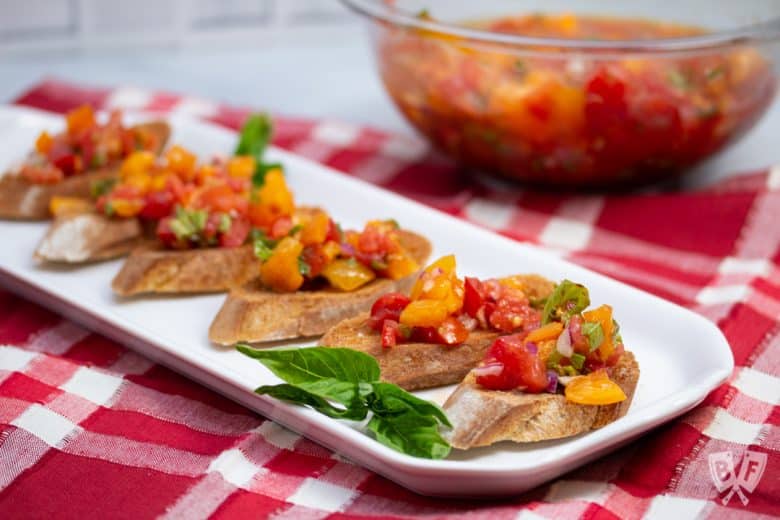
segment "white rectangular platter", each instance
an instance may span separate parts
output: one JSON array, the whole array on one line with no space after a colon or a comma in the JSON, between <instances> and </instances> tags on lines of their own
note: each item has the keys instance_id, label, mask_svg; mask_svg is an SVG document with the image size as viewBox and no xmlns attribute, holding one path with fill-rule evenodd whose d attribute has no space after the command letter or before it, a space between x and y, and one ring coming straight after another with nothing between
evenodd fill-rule
<instances>
[{"instance_id":1,"label":"white rectangular platter","mask_svg":"<svg viewBox=\"0 0 780 520\"><path fill-rule=\"evenodd\" d=\"M346 227L361 227L364 221L375 218L396 218L403 226L424 234L434 243L434 256L456 253L459 274L486 277L532 272L557 280L568 278L588 286L594 304L611 303L627 348L634 352L642 371L633 404L626 416L600 430L568 439L522 445L506 443L464 452L455 451L445 460L435 461L413 458L388 449L348 424L251 392L256 386L280 382L266 368L233 350L212 345L207 338L207 328L220 306L224 295L120 300L113 296L109 285L121 262L115 261L73 269L40 267L32 260L32 253L47 227L46 223L0 222L0 280L1 284L194 379L281 424L406 487L422 494L456 496L496 496L522 492L598 457L658 425L691 409L731 374L734 359L724 337L715 325L690 311L563 260L544 250L515 242L281 150L271 148L268 159L283 162L298 203L324 206ZM56 130L62 126L61 118L41 112L6 106L0 107L0 173L20 159L42 129ZM203 157L216 153L230 153L236 141L235 133L201 122L174 116L172 141L197 151ZM419 394L442 404L450 389L439 389ZM290 344L311 345L311 341Z\"/></svg>"}]
</instances>

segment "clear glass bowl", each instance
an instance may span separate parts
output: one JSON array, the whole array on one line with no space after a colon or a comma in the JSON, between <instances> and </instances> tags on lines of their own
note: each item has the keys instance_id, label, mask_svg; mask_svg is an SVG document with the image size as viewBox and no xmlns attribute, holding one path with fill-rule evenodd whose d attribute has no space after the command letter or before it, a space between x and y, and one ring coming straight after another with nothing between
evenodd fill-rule
<instances>
[{"instance_id":1,"label":"clear glass bowl","mask_svg":"<svg viewBox=\"0 0 780 520\"><path fill-rule=\"evenodd\" d=\"M341 0L371 21L372 39L381 77L391 98L408 120L437 147L467 167L534 184L568 188L633 186L675 177L747 133L773 101L780 50L780 0L715 1L711 0L678 0L674 2L607 0L597 2L498 0L463 1ZM517 34L518 23L495 24L495 19L536 13L535 22L555 24L555 38L543 32ZM668 30L643 32L641 24L625 34L617 18L666 22ZM585 25L599 17L616 30L607 40L588 35ZM560 37L559 32L572 28L572 36ZM701 28L705 31L681 30L683 26Z\"/></svg>"}]
</instances>

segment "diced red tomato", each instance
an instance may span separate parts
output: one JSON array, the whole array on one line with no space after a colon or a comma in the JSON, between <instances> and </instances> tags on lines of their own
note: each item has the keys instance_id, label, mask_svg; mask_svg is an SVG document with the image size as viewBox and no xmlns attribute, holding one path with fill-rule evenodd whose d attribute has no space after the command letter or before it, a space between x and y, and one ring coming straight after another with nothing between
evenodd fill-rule
<instances>
[{"instance_id":1,"label":"diced red tomato","mask_svg":"<svg viewBox=\"0 0 780 520\"><path fill-rule=\"evenodd\" d=\"M333 220L334 219L329 219L329 223L328 232L325 241L332 241L340 243L342 239L341 233L338 226Z\"/></svg>"},{"instance_id":2,"label":"diced red tomato","mask_svg":"<svg viewBox=\"0 0 780 520\"><path fill-rule=\"evenodd\" d=\"M197 197L196 206L205 208L211 211L227 213L234 211L240 214L246 214L249 202L246 196L236 193L226 184L217 184L203 190Z\"/></svg>"},{"instance_id":3,"label":"diced red tomato","mask_svg":"<svg viewBox=\"0 0 780 520\"><path fill-rule=\"evenodd\" d=\"M496 362L503 366L500 372L478 376L477 383L485 388L495 390L508 390L523 387L524 391L531 393L539 393L547 388L547 378L545 366L539 357L528 350L521 335L502 336L493 342L485 357L485 363Z\"/></svg>"},{"instance_id":4,"label":"diced red tomato","mask_svg":"<svg viewBox=\"0 0 780 520\"><path fill-rule=\"evenodd\" d=\"M309 266L309 278L314 278L320 275L325 267L328 263L328 258L321 244L312 244L304 247L301 257L304 262Z\"/></svg>"},{"instance_id":5,"label":"diced red tomato","mask_svg":"<svg viewBox=\"0 0 780 520\"><path fill-rule=\"evenodd\" d=\"M144 207L139 214L140 217L154 220L158 220L170 215L173 211L175 203L173 194L169 191L152 191L146 195Z\"/></svg>"},{"instance_id":6,"label":"diced red tomato","mask_svg":"<svg viewBox=\"0 0 780 520\"><path fill-rule=\"evenodd\" d=\"M437 332L439 341L436 343L453 346L461 344L467 340L469 335L469 331L461 321L454 317L449 317L437 328Z\"/></svg>"},{"instance_id":7,"label":"diced red tomato","mask_svg":"<svg viewBox=\"0 0 780 520\"><path fill-rule=\"evenodd\" d=\"M270 238L277 239L287 236L289 234L293 227L292 219L288 216L284 216L277 218L271 226L270 233L269 231Z\"/></svg>"},{"instance_id":8,"label":"diced red tomato","mask_svg":"<svg viewBox=\"0 0 780 520\"><path fill-rule=\"evenodd\" d=\"M615 349L613 352L605 362L606 366L611 367L616 365L620 359L625 350L623 343L615 343Z\"/></svg>"},{"instance_id":9,"label":"diced red tomato","mask_svg":"<svg viewBox=\"0 0 780 520\"><path fill-rule=\"evenodd\" d=\"M385 320L399 321L401 313L405 307L412 301L404 294L396 292L392 292L384 295L375 301L371 309L371 318L369 321L369 325L376 330L379 330Z\"/></svg>"},{"instance_id":10,"label":"diced red tomato","mask_svg":"<svg viewBox=\"0 0 780 520\"><path fill-rule=\"evenodd\" d=\"M488 318L490 325L499 331L508 333L518 330L531 330L538 327L541 320L540 312L531 307L526 302L509 298L500 298L496 303L496 307Z\"/></svg>"},{"instance_id":11,"label":"diced red tomato","mask_svg":"<svg viewBox=\"0 0 780 520\"><path fill-rule=\"evenodd\" d=\"M397 321L386 319L382 322L381 333L381 343L383 348L391 348L396 346L399 333L399 325Z\"/></svg>"},{"instance_id":12,"label":"diced red tomato","mask_svg":"<svg viewBox=\"0 0 780 520\"><path fill-rule=\"evenodd\" d=\"M77 173L81 168L81 158L72 152L67 152L58 155L52 158L52 162L55 167L61 170L66 177Z\"/></svg>"},{"instance_id":13,"label":"diced red tomato","mask_svg":"<svg viewBox=\"0 0 780 520\"><path fill-rule=\"evenodd\" d=\"M167 217L160 220L157 225L156 234L158 238L166 247L175 248L180 247L178 239L170 226L171 218Z\"/></svg>"},{"instance_id":14,"label":"diced red tomato","mask_svg":"<svg viewBox=\"0 0 780 520\"><path fill-rule=\"evenodd\" d=\"M479 309L482 308L485 303L485 291L482 282L476 278L466 276L464 286L464 298L463 309L467 314L473 318L477 319Z\"/></svg>"},{"instance_id":15,"label":"diced red tomato","mask_svg":"<svg viewBox=\"0 0 780 520\"><path fill-rule=\"evenodd\" d=\"M222 247L229 248L238 247L244 244L251 230L251 225L247 219L243 217L233 218L229 229L220 235L220 246Z\"/></svg>"},{"instance_id":16,"label":"diced red tomato","mask_svg":"<svg viewBox=\"0 0 780 520\"><path fill-rule=\"evenodd\" d=\"M590 346L588 338L582 333L582 317L576 314L570 317L568 328L569 326L570 336L572 340L572 346L575 352L586 355L590 352Z\"/></svg>"}]
</instances>

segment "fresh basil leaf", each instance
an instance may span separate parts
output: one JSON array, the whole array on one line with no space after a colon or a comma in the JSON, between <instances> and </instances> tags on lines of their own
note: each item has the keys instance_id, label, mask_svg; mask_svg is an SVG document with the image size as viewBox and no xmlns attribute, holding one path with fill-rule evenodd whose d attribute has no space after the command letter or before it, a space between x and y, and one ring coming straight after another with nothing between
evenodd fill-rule
<instances>
[{"instance_id":1,"label":"fresh basil leaf","mask_svg":"<svg viewBox=\"0 0 780 520\"><path fill-rule=\"evenodd\" d=\"M562 357L562 356L557 350L553 350L548 356L546 364L547 368L555 370L559 367L559 363Z\"/></svg>"},{"instance_id":2,"label":"fresh basil leaf","mask_svg":"<svg viewBox=\"0 0 780 520\"><path fill-rule=\"evenodd\" d=\"M381 260L373 259L375 260L371 260L370 265L371 269L375 271L382 271L387 269L389 265L385 262Z\"/></svg>"},{"instance_id":3,"label":"fresh basil leaf","mask_svg":"<svg viewBox=\"0 0 780 520\"><path fill-rule=\"evenodd\" d=\"M255 158L259 163L271 138L273 130L273 125L270 117L266 114L253 114L247 120L242 128L237 146L234 152L235 156L250 156Z\"/></svg>"},{"instance_id":4,"label":"fresh basil leaf","mask_svg":"<svg viewBox=\"0 0 780 520\"><path fill-rule=\"evenodd\" d=\"M368 397L369 406L374 413L380 415L396 415L412 411L424 416L429 416L434 418L444 425L450 427L452 426L443 410L435 404L429 401L421 399L393 384L381 382L372 383L373 392Z\"/></svg>"},{"instance_id":5,"label":"fresh basil leaf","mask_svg":"<svg viewBox=\"0 0 780 520\"><path fill-rule=\"evenodd\" d=\"M570 359L571 364L576 370L581 371L583 367L584 363L586 359L583 355L577 353L573 353Z\"/></svg>"},{"instance_id":6,"label":"fresh basil leaf","mask_svg":"<svg viewBox=\"0 0 780 520\"><path fill-rule=\"evenodd\" d=\"M377 441L397 451L414 456L435 459L442 459L448 455L451 448L445 439L440 435L437 423L433 418L421 415L413 411L396 415L373 415L367 425L367 429L373 433Z\"/></svg>"},{"instance_id":7,"label":"fresh basil leaf","mask_svg":"<svg viewBox=\"0 0 780 520\"><path fill-rule=\"evenodd\" d=\"M256 239L253 243L253 247L254 255L260 260L264 262L268 260L273 254L273 249L269 246L267 242L261 239Z\"/></svg>"},{"instance_id":8,"label":"fresh basil leaf","mask_svg":"<svg viewBox=\"0 0 780 520\"><path fill-rule=\"evenodd\" d=\"M368 409L365 405L358 401L356 406L349 406L345 408L338 408L334 406L324 398L315 393L291 384L281 384L277 385L273 385L261 386L254 391L261 395L267 395L282 400L294 403L308 406L330 417L334 418L356 420L363 420L367 415Z\"/></svg>"},{"instance_id":9,"label":"fresh basil leaf","mask_svg":"<svg viewBox=\"0 0 780 520\"><path fill-rule=\"evenodd\" d=\"M372 383L378 381L380 376L380 370L377 361L370 355L350 349L326 347L314 347L279 350L260 350L254 349L244 344L239 344L235 347L242 353L261 362L275 374L286 382L296 385L326 379L330 379L355 383Z\"/></svg>"},{"instance_id":10,"label":"fresh basil leaf","mask_svg":"<svg viewBox=\"0 0 780 520\"><path fill-rule=\"evenodd\" d=\"M108 179L100 179L93 181L90 185L90 191L91 197L95 199L110 192L113 187L116 183L116 179L106 178Z\"/></svg>"},{"instance_id":11,"label":"fresh basil leaf","mask_svg":"<svg viewBox=\"0 0 780 520\"><path fill-rule=\"evenodd\" d=\"M603 329L600 323L592 322L584 322L581 327L582 333L589 338L588 339L591 352L599 348L605 339Z\"/></svg>"},{"instance_id":12,"label":"fresh basil leaf","mask_svg":"<svg viewBox=\"0 0 780 520\"><path fill-rule=\"evenodd\" d=\"M302 230L303 226L300 224L296 224L298 225L293 226L288 233L288 236L293 236Z\"/></svg>"},{"instance_id":13,"label":"fresh basil leaf","mask_svg":"<svg viewBox=\"0 0 780 520\"><path fill-rule=\"evenodd\" d=\"M563 280L548 298L545 304L542 315L542 325L554 320L567 320L571 315L576 314L587 308L590 303L589 294L587 288L580 284L577 284L568 280Z\"/></svg>"}]
</instances>

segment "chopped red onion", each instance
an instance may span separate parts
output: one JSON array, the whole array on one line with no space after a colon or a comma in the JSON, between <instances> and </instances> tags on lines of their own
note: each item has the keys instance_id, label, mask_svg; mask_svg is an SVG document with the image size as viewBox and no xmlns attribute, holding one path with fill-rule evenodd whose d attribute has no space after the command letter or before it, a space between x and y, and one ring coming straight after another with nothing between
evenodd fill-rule
<instances>
[{"instance_id":1,"label":"chopped red onion","mask_svg":"<svg viewBox=\"0 0 780 520\"><path fill-rule=\"evenodd\" d=\"M554 393L557 391L558 381L558 374L552 370L548 370L547 373L548 383L546 391L550 393Z\"/></svg>"},{"instance_id":2,"label":"chopped red onion","mask_svg":"<svg viewBox=\"0 0 780 520\"><path fill-rule=\"evenodd\" d=\"M500 375L504 368L504 364L499 362L495 361L478 367L474 369L474 373L476 377L487 376L495 376Z\"/></svg>"},{"instance_id":3,"label":"chopped red onion","mask_svg":"<svg viewBox=\"0 0 780 520\"><path fill-rule=\"evenodd\" d=\"M529 342L525 344L525 345L528 352L535 355L538 353L538 346L533 342Z\"/></svg>"},{"instance_id":4,"label":"chopped red onion","mask_svg":"<svg viewBox=\"0 0 780 520\"><path fill-rule=\"evenodd\" d=\"M344 255L349 256L353 256L357 253L356 252L353 246L347 242L343 242L341 245L341 251Z\"/></svg>"},{"instance_id":5,"label":"chopped red onion","mask_svg":"<svg viewBox=\"0 0 780 520\"><path fill-rule=\"evenodd\" d=\"M570 333L567 327L559 336L556 345L556 351L564 357L570 358L574 352L573 351Z\"/></svg>"}]
</instances>

